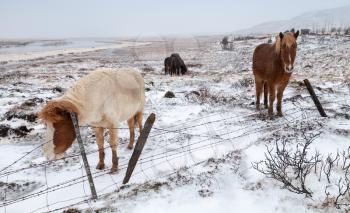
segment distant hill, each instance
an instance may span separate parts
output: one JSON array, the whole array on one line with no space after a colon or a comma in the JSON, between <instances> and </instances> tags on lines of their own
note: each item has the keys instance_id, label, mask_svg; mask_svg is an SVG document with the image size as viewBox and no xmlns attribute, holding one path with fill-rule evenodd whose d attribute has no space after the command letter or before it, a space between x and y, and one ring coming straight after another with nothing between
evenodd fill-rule
<instances>
[{"instance_id":1,"label":"distant hill","mask_svg":"<svg viewBox=\"0 0 350 213\"><path fill-rule=\"evenodd\" d=\"M350 5L347 6L331 9L309 12L300 15L288 20L275 21L262 23L250 28L242 30L235 32L237 34L246 34L253 33L251 34L270 33L274 33L287 30L293 28L299 29L303 28L316 29L326 28L328 30L333 27L350 27Z\"/></svg>"}]
</instances>

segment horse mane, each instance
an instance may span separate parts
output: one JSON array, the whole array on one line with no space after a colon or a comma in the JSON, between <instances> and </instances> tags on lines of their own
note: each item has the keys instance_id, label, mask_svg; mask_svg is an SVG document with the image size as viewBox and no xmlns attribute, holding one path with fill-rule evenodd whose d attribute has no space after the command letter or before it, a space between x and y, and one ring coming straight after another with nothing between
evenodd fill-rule
<instances>
[{"instance_id":1,"label":"horse mane","mask_svg":"<svg viewBox=\"0 0 350 213\"><path fill-rule=\"evenodd\" d=\"M276 38L275 41L276 39L274 46L275 44L275 51L276 55L280 55L281 47L281 39L279 35L279 34L274 38Z\"/></svg>"},{"instance_id":2,"label":"horse mane","mask_svg":"<svg viewBox=\"0 0 350 213\"><path fill-rule=\"evenodd\" d=\"M40 119L44 121L47 121L52 123L56 123L63 120L64 119L63 114L64 113L74 112L78 114L79 114L79 112L76 106L70 102L66 100L61 100L63 101L57 100L53 100L55 101L49 101L45 107L39 112L38 117Z\"/></svg>"},{"instance_id":3,"label":"horse mane","mask_svg":"<svg viewBox=\"0 0 350 213\"><path fill-rule=\"evenodd\" d=\"M287 43L287 45L293 43L297 38L299 34L299 31L295 32L297 33L287 32L283 33L283 43ZM282 44L282 40L280 36L280 34L279 33L276 37L275 46L275 51L277 55L280 55L281 48Z\"/></svg>"}]
</instances>

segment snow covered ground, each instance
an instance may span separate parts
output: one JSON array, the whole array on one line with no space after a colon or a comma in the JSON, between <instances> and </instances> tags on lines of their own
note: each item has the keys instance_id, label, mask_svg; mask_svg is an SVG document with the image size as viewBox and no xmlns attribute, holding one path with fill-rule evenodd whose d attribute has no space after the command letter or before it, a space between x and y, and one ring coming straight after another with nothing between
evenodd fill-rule
<instances>
[{"instance_id":1,"label":"snow covered ground","mask_svg":"<svg viewBox=\"0 0 350 213\"><path fill-rule=\"evenodd\" d=\"M302 139L302 132L309 134L322 132L312 144L309 154L315 153L316 149L323 155L348 149L350 142L350 71L350 37L315 37L311 36L300 38L295 72L285 92L283 104L284 117L268 119L266 111L256 112L254 104L255 89L251 69L251 58L255 46L266 41L257 39L234 42L234 51L222 51L216 37L196 37L192 38L144 41L130 45L99 49L48 54L50 50L38 52L44 56L29 58L12 58L0 62L0 149L2 153L0 164L0 208L5 212L40 212L76 209L83 211L99 210L103 212L217 212L221 211L238 212L340 212L345 210L322 206L325 196L323 185L327 185L325 179L310 178L307 183L313 193L311 198L285 190L282 184L265 176L252 168L252 163L263 160L266 147L273 148L275 140L286 138L291 141L290 147L294 147L298 140ZM111 163L111 155L106 141L106 171L95 170L98 159L97 149L91 129L84 126L81 130L99 199L96 203L90 199L90 191L77 143L66 153L66 159L47 163L43 156L41 146L44 142L44 126L37 121L35 115L48 100L61 95L78 79L98 67L121 67L125 66L137 67L144 74L147 100L144 115L145 119L153 111L156 115L156 122L129 184L123 186L122 182L132 151L126 149L129 133L124 122L119 131L119 171L115 174L108 174ZM173 52L179 52L189 67L189 73L184 76L169 77L163 74L163 59ZM306 78L312 83L329 117L321 119L301 80ZM174 92L175 98L163 98L167 91Z\"/></svg>"}]
</instances>

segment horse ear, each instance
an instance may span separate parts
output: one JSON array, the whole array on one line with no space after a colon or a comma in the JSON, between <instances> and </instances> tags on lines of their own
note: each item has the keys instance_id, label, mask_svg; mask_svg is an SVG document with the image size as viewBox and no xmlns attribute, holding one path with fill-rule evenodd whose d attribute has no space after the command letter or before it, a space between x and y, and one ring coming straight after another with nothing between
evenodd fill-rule
<instances>
[{"instance_id":1,"label":"horse ear","mask_svg":"<svg viewBox=\"0 0 350 213\"><path fill-rule=\"evenodd\" d=\"M297 39L299 35L299 30L295 33L294 34L295 39Z\"/></svg>"},{"instance_id":2,"label":"horse ear","mask_svg":"<svg viewBox=\"0 0 350 213\"><path fill-rule=\"evenodd\" d=\"M279 34L280 39L282 40L284 36L284 35L281 31Z\"/></svg>"}]
</instances>

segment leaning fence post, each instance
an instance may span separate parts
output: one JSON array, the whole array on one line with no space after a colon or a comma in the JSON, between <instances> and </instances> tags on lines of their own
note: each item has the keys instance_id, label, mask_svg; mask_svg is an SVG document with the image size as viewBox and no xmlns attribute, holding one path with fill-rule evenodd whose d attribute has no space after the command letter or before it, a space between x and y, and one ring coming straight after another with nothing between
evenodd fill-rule
<instances>
[{"instance_id":1,"label":"leaning fence post","mask_svg":"<svg viewBox=\"0 0 350 213\"><path fill-rule=\"evenodd\" d=\"M82 139L80 133L79 129L78 122L76 115L74 112L70 112L70 114L74 128L77 140L79 145L80 151L83 161L85 168L86 174L88 178L90 188L92 196L93 199L96 200L98 199L95 187L91 173L88 161L86 155Z\"/></svg>"},{"instance_id":2,"label":"leaning fence post","mask_svg":"<svg viewBox=\"0 0 350 213\"><path fill-rule=\"evenodd\" d=\"M125 176L123 180L123 184L124 184L128 183L139 158L146 142L149 134L153 125L155 121L155 115L156 114L152 113L151 114L147 119L145 123L144 127L141 131L140 135L135 146L133 153L129 161L127 170Z\"/></svg>"},{"instance_id":3,"label":"leaning fence post","mask_svg":"<svg viewBox=\"0 0 350 213\"><path fill-rule=\"evenodd\" d=\"M322 117L327 117L327 116L323 108L314 91L308 79L305 79L304 82L311 96L313 101L317 108L319 112Z\"/></svg>"}]
</instances>

